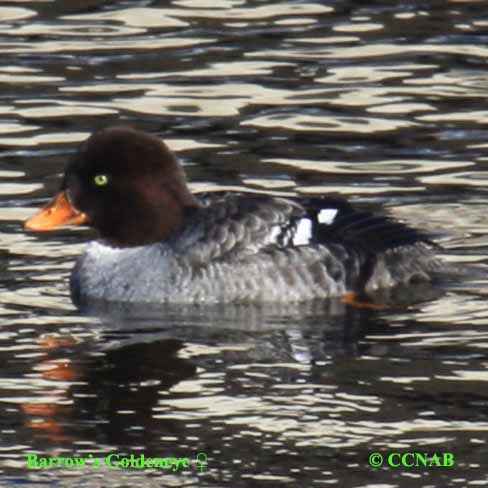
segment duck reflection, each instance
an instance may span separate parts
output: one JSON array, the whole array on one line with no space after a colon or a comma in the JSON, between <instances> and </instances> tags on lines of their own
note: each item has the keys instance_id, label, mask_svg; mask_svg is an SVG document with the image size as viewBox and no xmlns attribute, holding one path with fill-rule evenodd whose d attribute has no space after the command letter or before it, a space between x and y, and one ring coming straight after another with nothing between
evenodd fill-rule
<instances>
[{"instance_id":1,"label":"duck reflection","mask_svg":"<svg viewBox=\"0 0 488 488\"><path fill-rule=\"evenodd\" d=\"M23 411L30 429L34 430L34 445L44 449L47 444L70 444L81 437L87 441L121 448L136 444L145 446L147 455L169 455L160 451L165 446L177 446L174 455L188 455L182 449L186 444L180 441L188 435L189 415L172 408L180 401L193 402L197 411L200 397L205 397L216 388L227 389L228 381L240 383L239 370L244 376L250 364L289 365L273 369L273 375L283 375L283 382L288 376L287 368L304 368L310 379L316 376L315 370L338 354L353 355L367 353L371 345L362 339L368 334L388 333L388 323L382 319L383 309L404 308L423 300L430 300L442 294L442 290L431 286L421 285L402 290L392 288L388 293L368 298L373 306L359 308L336 300L277 306L231 305L170 307L135 304L91 303L84 312L93 316L93 322L87 324L90 334L76 337L43 336L41 345L45 357L34 367L37 385L35 396L23 403ZM164 443L160 440L179 438L179 442Z\"/></svg>"}]
</instances>

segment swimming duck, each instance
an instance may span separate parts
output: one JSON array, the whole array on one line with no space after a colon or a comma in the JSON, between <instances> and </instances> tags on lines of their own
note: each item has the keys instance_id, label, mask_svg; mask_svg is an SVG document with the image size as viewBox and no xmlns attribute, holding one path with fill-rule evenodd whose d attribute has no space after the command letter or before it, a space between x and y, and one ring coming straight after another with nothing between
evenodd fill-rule
<instances>
[{"instance_id":1,"label":"swimming duck","mask_svg":"<svg viewBox=\"0 0 488 488\"><path fill-rule=\"evenodd\" d=\"M386 217L355 209L347 201L327 197L285 198L261 194L222 192L193 194L188 188L184 171L173 154L158 137L126 127L111 127L94 133L81 147L67 166L60 190L53 200L24 224L28 231L44 231L67 225L87 224L98 230L99 238L89 244L74 268L71 277L71 291L77 302L93 299L128 302L187 303L297 302L371 291L419 280L429 280L441 264L435 256L435 246L426 234Z\"/></svg>"}]
</instances>

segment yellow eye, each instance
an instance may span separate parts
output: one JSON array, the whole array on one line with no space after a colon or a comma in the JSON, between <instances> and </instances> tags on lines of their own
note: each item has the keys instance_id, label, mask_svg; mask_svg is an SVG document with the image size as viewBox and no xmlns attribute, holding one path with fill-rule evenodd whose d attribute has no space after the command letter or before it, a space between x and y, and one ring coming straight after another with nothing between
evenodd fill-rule
<instances>
[{"instance_id":1,"label":"yellow eye","mask_svg":"<svg viewBox=\"0 0 488 488\"><path fill-rule=\"evenodd\" d=\"M99 174L94 176L93 180L96 186L106 186L109 182L109 178L107 175L103 174Z\"/></svg>"}]
</instances>

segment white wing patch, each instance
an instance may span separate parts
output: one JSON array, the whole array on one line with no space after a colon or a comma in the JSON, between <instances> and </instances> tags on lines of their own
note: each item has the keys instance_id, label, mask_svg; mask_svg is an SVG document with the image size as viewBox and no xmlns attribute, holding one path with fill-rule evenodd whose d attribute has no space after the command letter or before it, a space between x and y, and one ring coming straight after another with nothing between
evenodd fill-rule
<instances>
[{"instance_id":1,"label":"white wing patch","mask_svg":"<svg viewBox=\"0 0 488 488\"><path fill-rule=\"evenodd\" d=\"M302 218L298 223L296 230L294 234L292 243L296 246L309 244L312 237L312 221L308 218Z\"/></svg>"},{"instance_id":2,"label":"white wing patch","mask_svg":"<svg viewBox=\"0 0 488 488\"><path fill-rule=\"evenodd\" d=\"M280 235L282 231L281 227L277 225L272 227L270 234L268 235L266 240L266 244L276 244Z\"/></svg>"},{"instance_id":3,"label":"white wing patch","mask_svg":"<svg viewBox=\"0 0 488 488\"><path fill-rule=\"evenodd\" d=\"M320 211L317 218L319 223L329 225L331 225L335 218L338 212L338 209L332 208L327 208L329 209L324 209L320 210Z\"/></svg>"}]
</instances>

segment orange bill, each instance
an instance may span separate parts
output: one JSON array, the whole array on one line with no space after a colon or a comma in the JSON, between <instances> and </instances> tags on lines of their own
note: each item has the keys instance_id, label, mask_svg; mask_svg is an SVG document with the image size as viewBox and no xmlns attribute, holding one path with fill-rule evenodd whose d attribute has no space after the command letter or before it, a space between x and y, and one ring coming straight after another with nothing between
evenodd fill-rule
<instances>
[{"instance_id":1,"label":"orange bill","mask_svg":"<svg viewBox=\"0 0 488 488\"><path fill-rule=\"evenodd\" d=\"M24 227L26 230L37 231L46 231L67 225L80 225L89 221L87 215L75 209L69 201L64 191L60 192L47 205L25 222Z\"/></svg>"}]
</instances>

